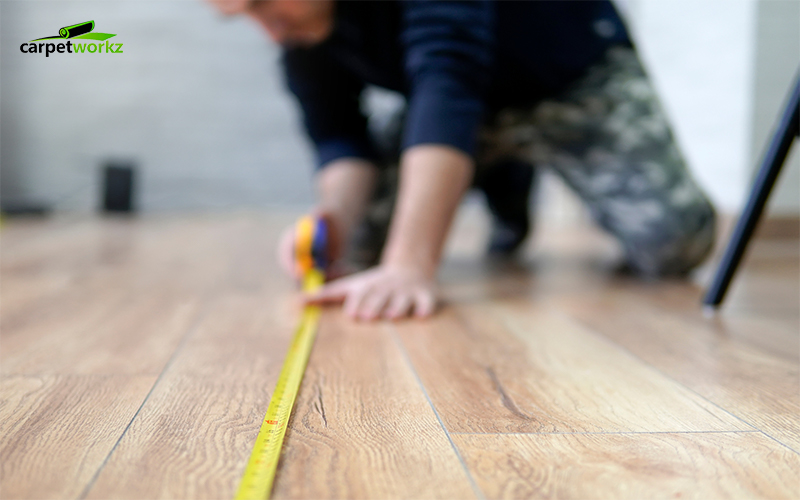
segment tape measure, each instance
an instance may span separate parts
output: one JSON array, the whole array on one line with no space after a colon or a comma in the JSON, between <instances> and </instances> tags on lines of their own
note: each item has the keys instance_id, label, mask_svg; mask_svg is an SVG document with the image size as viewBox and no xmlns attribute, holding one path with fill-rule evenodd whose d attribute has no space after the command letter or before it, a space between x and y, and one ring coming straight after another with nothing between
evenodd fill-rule
<instances>
[{"instance_id":1,"label":"tape measure","mask_svg":"<svg viewBox=\"0 0 800 500\"><path fill-rule=\"evenodd\" d=\"M303 311L300 322L291 343L268 408L234 500L264 500L270 495L278 463L287 426L314 342L316 335L320 312L320 306L306 306ZM303 290L308 292L318 289L324 282L324 269L327 265L326 254L328 235L327 226L323 220L307 216L299 220L296 227L295 260L299 272L303 277Z\"/></svg>"}]
</instances>

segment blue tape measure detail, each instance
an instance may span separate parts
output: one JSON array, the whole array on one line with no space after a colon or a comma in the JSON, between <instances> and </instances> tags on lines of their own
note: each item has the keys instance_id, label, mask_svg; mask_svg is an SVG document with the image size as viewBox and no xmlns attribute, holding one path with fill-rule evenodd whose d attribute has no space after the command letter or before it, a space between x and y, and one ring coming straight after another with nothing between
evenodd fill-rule
<instances>
[{"instance_id":1,"label":"blue tape measure detail","mask_svg":"<svg viewBox=\"0 0 800 500\"><path fill-rule=\"evenodd\" d=\"M328 237L328 227L326 223L323 219L318 219L315 229L312 245L311 253L315 268L322 270L326 269L329 263L327 255Z\"/></svg>"}]
</instances>

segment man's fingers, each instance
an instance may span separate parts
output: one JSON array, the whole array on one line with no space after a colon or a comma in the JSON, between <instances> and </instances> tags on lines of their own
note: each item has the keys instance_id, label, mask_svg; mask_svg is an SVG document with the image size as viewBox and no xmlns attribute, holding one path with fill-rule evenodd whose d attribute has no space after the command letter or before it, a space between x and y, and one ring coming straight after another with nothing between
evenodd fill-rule
<instances>
[{"instance_id":1,"label":"man's fingers","mask_svg":"<svg viewBox=\"0 0 800 500\"><path fill-rule=\"evenodd\" d=\"M350 289L346 295L343 307L345 314L351 318L357 318L361 306L367 295L368 290L364 289Z\"/></svg>"},{"instance_id":2,"label":"man's fingers","mask_svg":"<svg viewBox=\"0 0 800 500\"><path fill-rule=\"evenodd\" d=\"M308 304L313 304L336 303L341 302L347 298L348 294L348 288L345 284L335 283L331 283L310 294L308 293L304 295L304 301Z\"/></svg>"},{"instance_id":3,"label":"man's fingers","mask_svg":"<svg viewBox=\"0 0 800 500\"><path fill-rule=\"evenodd\" d=\"M379 269L364 272L330 282L314 294L305 294L305 302L318 304L336 302L343 302L343 313L352 319L369 321L381 318L390 319L398 319L412 314L419 318L425 318L434 314L437 306L437 293L434 284L428 282L416 283L413 277L406 282L407 277Z\"/></svg>"},{"instance_id":4,"label":"man's fingers","mask_svg":"<svg viewBox=\"0 0 800 500\"><path fill-rule=\"evenodd\" d=\"M385 312L385 316L390 319L398 319L407 316L410 312L413 303L411 295L407 293L397 293L392 298Z\"/></svg>"},{"instance_id":5,"label":"man's fingers","mask_svg":"<svg viewBox=\"0 0 800 500\"><path fill-rule=\"evenodd\" d=\"M359 318L367 320L373 320L378 318L386 305L389 301L391 295L387 292L382 292L374 291L363 300L359 309Z\"/></svg>"},{"instance_id":6,"label":"man's fingers","mask_svg":"<svg viewBox=\"0 0 800 500\"><path fill-rule=\"evenodd\" d=\"M434 294L426 290L415 292L414 297L414 316L418 318L425 318L430 316L434 313L436 305L436 300Z\"/></svg>"}]
</instances>

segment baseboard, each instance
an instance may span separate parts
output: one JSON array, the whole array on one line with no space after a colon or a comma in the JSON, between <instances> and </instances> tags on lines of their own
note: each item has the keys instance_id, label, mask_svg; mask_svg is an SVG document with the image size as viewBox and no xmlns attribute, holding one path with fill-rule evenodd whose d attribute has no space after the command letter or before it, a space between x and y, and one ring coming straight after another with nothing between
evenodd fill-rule
<instances>
[{"instance_id":1,"label":"baseboard","mask_svg":"<svg viewBox=\"0 0 800 500\"><path fill-rule=\"evenodd\" d=\"M784 216L763 216L757 225L753 237L761 239L800 239L800 216L794 215L788 215ZM730 234L734 225L738 220L740 214L720 214L719 220L723 234Z\"/></svg>"}]
</instances>

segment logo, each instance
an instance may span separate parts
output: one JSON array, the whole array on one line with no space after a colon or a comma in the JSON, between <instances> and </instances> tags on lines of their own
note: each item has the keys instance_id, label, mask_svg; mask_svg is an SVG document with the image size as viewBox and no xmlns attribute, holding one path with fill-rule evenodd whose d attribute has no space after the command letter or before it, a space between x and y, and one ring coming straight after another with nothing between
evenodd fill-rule
<instances>
[{"instance_id":1,"label":"logo","mask_svg":"<svg viewBox=\"0 0 800 500\"><path fill-rule=\"evenodd\" d=\"M19 49L23 53L32 53L45 54L47 58L54 53L94 53L119 54L123 53L122 49L123 43L111 43L107 40L117 35L114 34L93 32L95 25L94 20L65 27L60 29L57 36L38 38L22 44ZM94 40L102 43L77 43L72 40ZM66 43L44 42L48 40L66 40Z\"/></svg>"}]
</instances>

